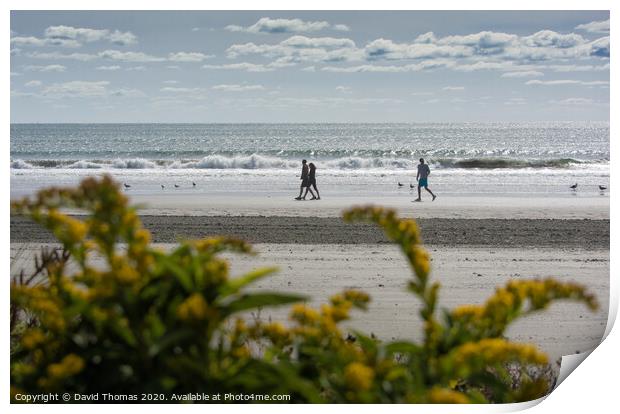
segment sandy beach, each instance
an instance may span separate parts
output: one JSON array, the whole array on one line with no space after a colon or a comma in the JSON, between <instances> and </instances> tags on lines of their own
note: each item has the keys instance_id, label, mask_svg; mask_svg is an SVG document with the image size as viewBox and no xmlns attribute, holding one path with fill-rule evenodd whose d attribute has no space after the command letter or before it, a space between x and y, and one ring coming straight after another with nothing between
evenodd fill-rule
<instances>
[{"instance_id":1,"label":"sandy beach","mask_svg":"<svg viewBox=\"0 0 620 414\"><path fill-rule=\"evenodd\" d=\"M481 208L496 218L444 218L440 210L426 210L438 216L418 219L425 245L433 257L433 277L442 282L440 305L447 307L468 303L481 303L499 286L512 279L550 277L581 283L597 294L601 307L597 313L591 313L581 305L564 302L517 322L509 332L510 339L537 344L554 360L564 355L589 350L599 343L606 328L609 290L609 218L560 219L540 218L540 210L530 207L524 210L524 218L506 219L505 212L488 206ZM259 256L230 256L234 275L260 266L277 265L280 272L259 283L256 289L304 292L312 305L322 303L332 294L348 287L366 290L374 300L368 313L357 313L349 325L386 339L419 339L418 303L404 288L411 272L397 247L389 243L375 226L363 223L347 224L338 217L278 216L267 210L263 216L244 216L245 208L242 203L234 215L171 215L159 209L159 215L142 215L143 224L151 231L155 243L165 249L172 248L179 239L224 235L241 237L254 243ZM32 257L41 247L54 242L50 234L28 219L11 216L11 275L32 265ZM276 309L262 312L261 318L286 319L286 310ZM320 204L307 202L295 204L303 207ZM600 217L606 217L602 207Z\"/></svg>"},{"instance_id":2,"label":"sandy beach","mask_svg":"<svg viewBox=\"0 0 620 414\"><path fill-rule=\"evenodd\" d=\"M583 305L566 302L556 304L545 311L522 319L512 326L508 333L510 339L539 345L554 361L564 355L587 351L598 345L604 332L607 320L609 281L609 250L599 248L585 249L570 246L515 248L493 247L441 246L427 245L432 257L432 277L441 282L440 306L449 308L466 303L482 303L497 287L512 279L537 278L552 276L560 280L583 283L596 293L602 306L597 313L590 313ZM330 295L347 288L362 289L371 295L372 303L368 312L357 312L348 326L375 334L384 340L399 339L419 340L421 332L418 314L418 301L404 289L411 273L401 253L394 245L378 244L337 244L261 243L255 245L258 256L228 255L232 264L232 273L237 275L257 267L277 265L280 269L276 274L261 281L255 288L259 290L300 292L307 296L310 304L317 305L326 301ZM41 247L40 243L13 242L11 246L11 274L15 275L22 269L32 267L32 257ZM285 321L288 313L285 309L264 310L258 317ZM175 244L157 244L164 249L171 249Z\"/></svg>"}]
</instances>

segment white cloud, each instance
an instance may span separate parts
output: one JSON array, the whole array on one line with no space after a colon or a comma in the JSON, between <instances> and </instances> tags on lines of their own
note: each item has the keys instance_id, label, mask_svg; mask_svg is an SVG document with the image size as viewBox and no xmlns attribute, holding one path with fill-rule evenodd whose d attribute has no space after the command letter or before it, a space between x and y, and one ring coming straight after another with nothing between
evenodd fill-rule
<instances>
[{"instance_id":1,"label":"white cloud","mask_svg":"<svg viewBox=\"0 0 620 414\"><path fill-rule=\"evenodd\" d=\"M154 99L161 104L163 103L168 104L172 101L182 99L187 99L195 101L199 101L204 100L208 98L208 96L205 89L196 87L195 88L166 86L159 90L166 95L163 97L158 97Z\"/></svg>"},{"instance_id":2,"label":"white cloud","mask_svg":"<svg viewBox=\"0 0 620 414\"><path fill-rule=\"evenodd\" d=\"M532 85L555 86L569 85L592 86L602 86L609 85L609 82L605 81L592 81L570 80L551 80L547 81L537 80L532 80L525 82L525 85Z\"/></svg>"},{"instance_id":3,"label":"white cloud","mask_svg":"<svg viewBox=\"0 0 620 414\"><path fill-rule=\"evenodd\" d=\"M472 56L473 52L471 48L461 45L442 45L430 43L423 43L401 44L393 42L392 40L380 38L369 43L364 47L364 52L366 59L371 60L388 59L386 60L420 59L454 57L464 58Z\"/></svg>"},{"instance_id":4,"label":"white cloud","mask_svg":"<svg viewBox=\"0 0 620 414\"><path fill-rule=\"evenodd\" d=\"M193 32L197 32L201 30L199 27L194 27L190 30Z\"/></svg>"},{"instance_id":5,"label":"white cloud","mask_svg":"<svg viewBox=\"0 0 620 414\"><path fill-rule=\"evenodd\" d=\"M98 56L104 59L108 59L113 60L131 62L156 62L165 61L165 58L158 57L146 54L142 52L138 52L128 51L125 52L117 50L106 50L97 54Z\"/></svg>"},{"instance_id":6,"label":"white cloud","mask_svg":"<svg viewBox=\"0 0 620 414\"><path fill-rule=\"evenodd\" d=\"M29 71L48 72L64 72L66 68L65 66L57 64L54 64L50 65L43 66L37 65L29 65L24 67L24 69Z\"/></svg>"},{"instance_id":7,"label":"white cloud","mask_svg":"<svg viewBox=\"0 0 620 414\"><path fill-rule=\"evenodd\" d=\"M175 53L170 53L168 57L168 61L179 62L201 62L207 59L214 57L214 55L209 55L197 52L177 52Z\"/></svg>"},{"instance_id":8,"label":"white cloud","mask_svg":"<svg viewBox=\"0 0 620 414\"><path fill-rule=\"evenodd\" d=\"M340 85L335 88L336 91L347 94L351 93L352 91L351 87L345 86Z\"/></svg>"},{"instance_id":9,"label":"white cloud","mask_svg":"<svg viewBox=\"0 0 620 414\"><path fill-rule=\"evenodd\" d=\"M478 33L461 36L457 35L453 36L448 36L437 40L437 44L450 45L452 46L457 45L461 45L474 47L480 50L502 48L514 42L518 39L518 36L510 34L498 32L483 31Z\"/></svg>"},{"instance_id":10,"label":"white cloud","mask_svg":"<svg viewBox=\"0 0 620 414\"><path fill-rule=\"evenodd\" d=\"M603 21L595 21L588 23L579 25L574 28L577 30L583 30L590 33L610 33L610 19Z\"/></svg>"},{"instance_id":11,"label":"white cloud","mask_svg":"<svg viewBox=\"0 0 620 414\"><path fill-rule=\"evenodd\" d=\"M545 74L539 71L535 71L529 70L531 71L523 71L507 72L502 74L501 77L504 78L515 78L534 77L541 77Z\"/></svg>"},{"instance_id":12,"label":"white cloud","mask_svg":"<svg viewBox=\"0 0 620 414\"><path fill-rule=\"evenodd\" d=\"M17 36L11 38L11 45L22 46L32 46L36 47L51 46L56 46L67 47L74 48L82 46L78 41L71 39L64 39L56 38L52 39L48 38L39 38L32 36Z\"/></svg>"},{"instance_id":13,"label":"white cloud","mask_svg":"<svg viewBox=\"0 0 620 414\"><path fill-rule=\"evenodd\" d=\"M256 23L250 26L246 27L235 25L230 25L225 27L226 30L234 32L263 33L285 33L308 32L318 31L328 28L330 24L324 21L304 21L300 19L272 19L268 17L264 17L259 19Z\"/></svg>"},{"instance_id":14,"label":"white cloud","mask_svg":"<svg viewBox=\"0 0 620 414\"><path fill-rule=\"evenodd\" d=\"M44 36L47 38L72 39L87 42L99 41L105 38L109 32L108 30L104 30L85 28L77 28L69 26L59 25L61 26L49 26L44 32Z\"/></svg>"},{"instance_id":15,"label":"white cloud","mask_svg":"<svg viewBox=\"0 0 620 414\"><path fill-rule=\"evenodd\" d=\"M61 59L65 60L89 61L93 60L98 59L98 56L94 54L80 53L73 53L65 54L57 52L32 52L27 54L28 58L40 59L57 60Z\"/></svg>"},{"instance_id":16,"label":"white cloud","mask_svg":"<svg viewBox=\"0 0 620 414\"><path fill-rule=\"evenodd\" d=\"M108 39L111 43L122 46L131 45L137 43L137 37L130 32L121 32L116 30L108 35Z\"/></svg>"},{"instance_id":17,"label":"white cloud","mask_svg":"<svg viewBox=\"0 0 620 414\"><path fill-rule=\"evenodd\" d=\"M232 70L241 70L249 72L267 72L275 70L276 67L271 65L256 64L245 62L228 64L212 65L203 65L202 68L207 69Z\"/></svg>"},{"instance_id":18,"label":"white cloud","mask_svg":"<svg viewBox=\"0 0 620 414\"><path fill-rule=\"evenodd\" d=\"M176 87L165 87L160 89L161 92L172 93L181 93L194 92L198 92L202 90L199 88Z\"/></svg>"},{"instance_id":19,"label":"white cloud","mask_svg":"<svg viewBox=\"0 0 620 414\"><path fill-rule=\"evenodd\" d=\"M109 92L109 95L115 97L141 98L148 96L142 91L137 89L127 88L122 88L114 90L113 90Z\"/></svg>"},{"instance_id":20,"label":"white cloud","mask_svg":"<svg viewBox=\"0 0 620 414\"><path fill-rule=\"evenodd\" d=\"M350 27L344 24L336 24L332 26L332 29L338 31L342 31L347 32L351 30Z\"/></svg>"},{"instance_id":21,"label":"white cloud","mask_svg":"<svg viewBox=\"0 0 620 414\"><path fill-rule=\"evenodd\" d=\"M96 70L107 71L113 71L120 70L121 68L120 66L116 65L113 65L109 66L99 66L95 68Z\"/></svg>"},{"instance_id":22,"label":"white cloud","mask_svg":"<svg viewBox=\"0 0 620 414\"><path fill-rule=\"evenodd\" d=\"M33 80L26 82L24 85L27 87L38 87L42 85L42 82L39 80Z\"/></svg>"},{"instance_id":23,"label":"white cloud","mask_svg":"<svg viewBox=\"0 0 620 414\"><path fill-rule=\"evenodd\" d=\"M180 83L176 80L167 80L162 82L165 84L176 84Z\"/></svg>"},{"instance_id":24,"label":"white cloud","mask_svg":"<svg viewBox=\"0 0 620 414\"><path fill-rule=\"evenodd\" d=\"M221 85L216 85L212 87L213 90L217 90L229 92L236 92L251 91L262 90L266 89L261 85L231 84L219 84Z\"/></svg>"},{"instance_id":25,"label":"white cloud","mask_svg":"<svg viewBox=\"0 0 620 414\"><path fill-rule=\"evenodd\" d=\"M169 61L174 62L200 62L214 56L196 52L179 52L171 53L166 57L155 56L140 52L112 50L106 50L95 54L81 53L72 53L46 52L32 52L27 54L28 57L38 59L59 59L85 61L90 61L98 59L105 59L130 62L139 62L143 63Z\"/></svg>"},{"instance_id":26,"label":"white cloud","mask_svg":"<svg viewBox=\"0 0 620 414\"><path fill-rule=\"evenodd\" d=\"M345 38L322 37L314 38L299 35L295 35L277 44L262 44L258 45L254 43L239 44L235 44L229 47L226 52L229 58L235 58L246 55L261 55L270 58L276 58L275 64L285 65L308 61L311 62L330 62L356 60L360 60L363 56L362 51L356 48L355 44L352 40Z\"/></svg>"},{"instance_id":27,"label":"white cloud","mask_svg":"<svg viewBox=\"0 0 620 414\"><path fill-rule=\"evenodd\" d=\"M543 30L521 39L525 45L532 47L544 47L567 48L574 47L585 43L585 39L580 35L571 33L569 34L562 34L549 30Z\"/></svg>"},{"instance_id":28,"label":"white cloud","mask_svg":"<svg viewBox=\"0 0 620 414\"><path fill-rule=\"evenodd\" d=\"M443 87L442 90L447 91L461 91L465 90L465 87L463 86L445 86L447 87Z\"/></svg>"},{"instance_id":29,"label":"white cloud","mask_svg":"<svg viewBox=\"0 0 620 414\"><path fill-rule=\"evenodd\" d=\"M511 98L504 102L504 105L512 105L510 106L517 105L525 105L527 102L525 98L519 97L514 97L516 98Z\"/></svg>"},{"instance_id":30,"label":"white cloud","mask_svg":"<svg viewBox=\"0 0 620 414\"><path fill-rule=\"evenodd\" d=\"M379 65L369 64L345 67L327 66L321 68L322 71L342 73L370 72L383 73L393 73L414 72L442 68L448 68L452 67L454 63L452 61L439 59L437 60L427 60L419 62L419 63L395 66L397 65Z\"/></svg>"},{"instance_id":31,"label":"white cloud","mask_svg":"<svg viewBox=\"0 0 620 414\"><path fill-rule=\"evenodd\" d=\"M549 103L554 104L572 106L582 106L591 105L595 102L591 99L578 97L580 98L568 98L560 100L550 100Z\"/></svg>"},{"instance_id":32,"label":"white cloud","mask_svg":"<svg viewBox=\"0 0 620 414\"><path fill-rule=\"evenodd\" d=\"M138 66L134 66L126 68L127 71L145 71L147 68L144 66L140 65Z\"/></svg>"},{"instance_id":33,"label":"white cloud","mask_svg":"<svg viewBox=\"0 0 620 414\"><path fill-rule=\"evenodd\" d=\"M107 95L106 87L109 85L109 81L69 81L71 82L55 83L43 89L42 93L44 96L57 97L99 97Z\"/></svg>"},{"instance_id":34,"label":"white cloud","mask_svg":"<svg viewBox=\"0 0 620 414\"><path fill-rule=\"evenodd\" d=\"M84 43L88 43L100 41L107 41L111 43L124 46L137 43L137 37L130 32L123 32L116 30L112 31L105 29L79 28L69 26L62 25L58 26L51 26L44 30L44 38L38 38L34 36L15 36L11 38L11 44L26 46L33 46L37 47L48 46L75 47L79 47Z\"/></svg>"}]
</instances>

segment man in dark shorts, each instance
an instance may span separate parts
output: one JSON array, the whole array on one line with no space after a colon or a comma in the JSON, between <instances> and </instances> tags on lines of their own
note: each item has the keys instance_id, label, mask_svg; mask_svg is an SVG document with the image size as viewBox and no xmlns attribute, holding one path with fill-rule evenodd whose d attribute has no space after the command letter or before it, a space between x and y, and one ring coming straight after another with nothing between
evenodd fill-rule
<instances>
[{"instance_id":1,"label":"man in dark shorts","mask_svg":"<svg viewBox=\"0 0 620 414\"><path fill-rule=\"evenodd\" d=\"M436 197L433 193L428 187L428 177L430 174L430 168L425 162L423 158L420 158L420 163L417 167L417 174L416 179L418 182L418 197L415 201L419 202L423 200L421 200L421 188L424 187L432 196L432 201L434 201Z\"/></svg>"},{"instance_id":2,"label":"man in dark shorts","mask_svg":"<svg viewBox=\"0 0 620 414\"><path fill-rule=\"evenodd\" d=\"M302 162L301 183L299 196L294 199L297 200L302 200L302 195L303 191L309 184L308 176L309 170L307 163L308 162L304 159Z\"/></svg>"}]
</instances>

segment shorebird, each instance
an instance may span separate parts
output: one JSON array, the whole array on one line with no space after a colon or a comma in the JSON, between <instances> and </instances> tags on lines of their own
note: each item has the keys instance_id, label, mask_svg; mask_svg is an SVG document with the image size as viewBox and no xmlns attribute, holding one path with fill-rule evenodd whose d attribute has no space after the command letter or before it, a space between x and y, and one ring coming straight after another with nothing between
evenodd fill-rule
<instances>
[{"instance_id":1,"label":"shorebird","mask_svg":"<svg viewBox=\"0 0 620 414\"><path fill-rule=\"evenodd\" d=\"M123 184L126 189L130 188L131 186L125 183Z\"/></svg>"},{"instance_id":2,"label":"shorebird","mask_svg":"<svg viewBox=\"0 0 620 414\"><path fill-rule=\"evenodd\" d=\"M165 185L162 184L161 187L163 190L165 187Z\"/></svg>"},{"instance_id":3,"label":"shorebird","mask_svg":"<svg viewBox=\"0 0 620 414\"><path fill-rule=\"evenodd\" d=\"M576 189L578 185L576 182L574 185L573 185L569 187L573 190L577 190Z\"/></svg>"},{"instance_id":4,"label":"shorebird","mask_svg":"<svg viewBox=\"0 0 620 414\"><path fill-rule=\"evenodd\" d=\"M196 183L194 182L192 182L193 187L196 187Z\"/></svg>"},{"instance_id":5,"label":"shorebird","mask_svg":"<svg viewBox=\"0 0 620 414\"><path fill-rule=\"evenodd\" d=\"M403 187L403 184L399 182L398 181L398 186L401 187Z\"/></svg>"},{"instance_id":6,"label":"shorebird","mask_svg":"<svg viewBox=\"0 0 620 414\"><path fill-rule=\"evenodd\" d=\"M413 189L416 187L414 185L410 183L410 188Z\"/></svg>"},{"instance_id":7,"label":"shorebird","mask_svg":"<svg viewBox=\"0 0 620 414\"><path fill-rule=\"evenodd\" d=\"M175 189L176 188L179 188L180 186L176 184L174 184Z\"/></svg>"},{"instance_id":8,"label":"shorebird","mask_svg":"<svg viewBox=\"0 0 620 414\"><path fill-rule=\"evenodd\" d=\"M607 189L607 187L600 185L598 186L601 191L603 191Z\"/></svg>"}]
</instances>

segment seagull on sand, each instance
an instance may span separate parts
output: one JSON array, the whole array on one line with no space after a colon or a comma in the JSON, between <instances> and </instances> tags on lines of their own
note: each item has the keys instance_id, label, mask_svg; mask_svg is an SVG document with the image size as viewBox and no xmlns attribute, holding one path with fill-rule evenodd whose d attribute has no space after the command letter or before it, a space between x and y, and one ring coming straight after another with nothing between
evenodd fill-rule
<instances>
[{"instance_id":1,"label":"seagull on sand","mask_svg":"<svg viewBox=\"0 0 620 414\"><path fill-rule=\"evenodd\" d=\"M569 187L573 190L577 190L576 189L578 185L576 182L574 185L573 185Z\"/></svg>"},{"instance_id":2,"label":"seagull on sand","mask_svg":"<svg viewBox=\"0 0 620 414\"><path fill-rule=\"evenodd\" d=\"M175 189L176 188L179 188L180 186L176 184L174 184Z\"/></svg>"},{"instance_id":3,"label":"seagull on sand","mask_svg":"<svg viewBox=\"0 0 620 414\"><path fill-rule=\"evenodd\" d=\"M165 188L165 185L162 184L161 186L162 190Z\"/></svg>"},{"instance_id":4,"label":"seagull on sand","mask_svg":"<svg viewBox=\"0 0 620 414\"><path fill-rule=\"evenodd\" d=\"M600 185L598 186L601 191L603 191L607 189L607 187L605 186Z\"/></svg>"},{"instance_id":5,"label":"seagull on sand","mask_svg":"<svg viewBox=\"0 0 620 414\"><path fill-rule=\"evenodd\" d=\"M194 182L192 182L193 187L196 187L196 183Z\"/></svg>"},{"instance_id":6,"label":"seagull on sand","mask_svg":"<svg viewBox=\"0 0 620 414\"><path fill-rule=\"evenodd\" d=\"M413 189L416 187L414 185L410 183L410 188Z\"/></svg>"},{"instance_id":7,"label":"seagull on sand","mask_svg":"<svg viewBox=\"0 0 620 414\"><path fill-rule=\"evenodd\" d=\"M399 182L398 181L398 186L401 187L403 187L403 184Z\"/></svg>"},{"instance_id":8,"label":"seagull on sand","mask_svg":"<svg viewBox=\"0 0 620 414\"><path fill-rule=\"evenodd\" d=\"M123 184L125 188L125 189L129 189L131 186L125 183Z\"/></svg>"}]
</instances>

